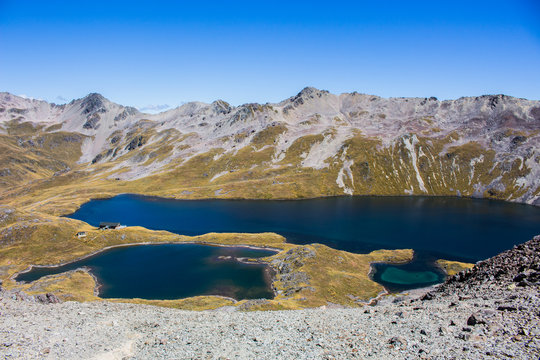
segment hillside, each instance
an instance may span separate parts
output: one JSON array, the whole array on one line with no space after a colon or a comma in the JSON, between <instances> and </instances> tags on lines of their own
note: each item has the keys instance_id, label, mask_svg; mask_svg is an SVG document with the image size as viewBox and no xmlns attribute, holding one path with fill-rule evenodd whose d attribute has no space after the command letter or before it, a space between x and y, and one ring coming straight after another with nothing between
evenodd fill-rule
<instances>
[{"instance_id":1,"label":"hillside","mask_svg":"<svg viewBox=\"0 0 540 360\"><path fill-rule=\"evenodd\" d=\"M2 202L55 214L71 212L87 199L131 192L178 198L299 198L338 195L448 195L492 198L538 205L540 201L540 102L500 95L472 97L441 101L434 98L387 98L355 93L336 95L312 88L305 88L295 96L274 104L246 104L236 107L219 100L209 104L193 102L159 114L144 114L131 107L118 105L95 93L61 106L19 97L6 93L0 93L0 145L4 149L0 156L0 187Z\"/></svg>"}]
</instances>

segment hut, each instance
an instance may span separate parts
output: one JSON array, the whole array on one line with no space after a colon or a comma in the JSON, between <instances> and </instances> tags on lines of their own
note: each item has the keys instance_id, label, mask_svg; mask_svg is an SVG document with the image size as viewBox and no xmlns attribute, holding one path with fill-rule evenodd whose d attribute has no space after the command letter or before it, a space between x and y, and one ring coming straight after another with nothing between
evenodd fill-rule
<instances>
[{"instance_id":1,"label":"hut","mask_svg":"<svg viewBox=\"0 0 540 360\"><path fill-rule=\"evenodd\" d=\"M85 238L87 235L85 231L81 231L77 233L77 237L80 238Z\"/></svg>"},{"instance_id":2,"label":"hut","mask_svg":"<svg viewBox=\"0 0 540 360\"><path fill-rule=\"evenodd\" d=\"M120 227L120 223L114 222L100 222L99 228L102 229L115 229L119 227Z\"/></svg>"}]
</instances>

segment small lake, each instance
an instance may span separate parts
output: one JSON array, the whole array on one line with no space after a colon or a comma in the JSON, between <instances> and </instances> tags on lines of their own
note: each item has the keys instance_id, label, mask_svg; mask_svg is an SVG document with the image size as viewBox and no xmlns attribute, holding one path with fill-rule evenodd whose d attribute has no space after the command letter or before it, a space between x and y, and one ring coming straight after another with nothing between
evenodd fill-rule
<instances>
[{"instance_id":1,"label":"small lake","mask_svg":"<svg viewBox=\"0 0 540 360\"><path fill-rule=\"evenodd\" d=\"M16 281L30 282L46 276L86 267L97 279L100 285L99 292L101 298L175 299L201 295L220 295L238 299L274 298L271 290L269 269L265 264L244 263L236 260L240 258L256 258L274 255L274 251L235 247L227 247L191 244L157 244L155 245L141 245L112 248L81 260L57 267L33 267L31 271L17 276Z\"/></svg>"},{"instance_id":2,"label":"small lake","mask_svg":"<svg viewBox=\"0 0 540 360\"><path fill-rule=\"evenodd\" d=\"M415 259L411 264L397 266L387 265L375 265L374 279L390 289L397 290L429 285L443 280L444 276L433 262L439 258L469 262L475 262L492 256L530 239L540 233L540 208L531 206L490 200L441 197L339 197L304 200L175 200L125 194L110 199L90 201L69 217L81 220L97 227L101 221L114 221L130 226L137 225L156 230L166 230L183 235L199 235L211 232L240 232L249 233L274 232L285 236L288 242L298 244L322 243L334 248L359 253L363 253L382 248L387 249L411 248L415 250Z\"/></svg>"},{"instance_id":3,"label":"small lake","mask_svg":"<svg viewBox=\"0 0 540 360\"><path fill-rule=\"evenodd\" d=\"M416 288L426 287L432 285L443 282L447 275L437 266L433 262L416 259L408 264L395 265L380 263L372 264L373 271L372 274L372 279L385 287L390 292L398 292Z\"/></svg>"}]
</instances>

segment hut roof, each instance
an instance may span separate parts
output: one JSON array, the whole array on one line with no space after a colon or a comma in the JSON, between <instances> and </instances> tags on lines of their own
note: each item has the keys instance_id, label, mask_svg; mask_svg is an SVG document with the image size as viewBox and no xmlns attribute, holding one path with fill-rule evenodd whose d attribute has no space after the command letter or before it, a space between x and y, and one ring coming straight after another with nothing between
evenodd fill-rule
<instances>
[{"instance_id":1,"label":"hut roof","mask_svg":"<svg viewBox=\"0 0 540 360\"><path fill-rule=\"evenodd\" d=\"M116 227L120 226L120 223L116 222L100 222L100 227Z\"/></svg>"}]
</instances>

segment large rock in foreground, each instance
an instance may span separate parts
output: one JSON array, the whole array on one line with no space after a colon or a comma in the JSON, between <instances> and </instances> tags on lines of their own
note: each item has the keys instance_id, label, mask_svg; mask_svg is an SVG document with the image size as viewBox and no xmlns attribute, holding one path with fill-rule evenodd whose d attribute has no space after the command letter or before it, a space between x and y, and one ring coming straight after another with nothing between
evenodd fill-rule
<instances>
[{"instance_id":1,"label":"large rock in foreground","mask_svg":"<svg viewBox=\"0 0 540 360\"><path fill-rule=\"evenodd\" d=\"M486 293L488 296L490 291L512 291L519 287L526 291L529 289L532 291L537 291L540 284L540 236L538 236L523 244L517 245L513 248L491 258L478 263L471 269L457 274L451 277L443 284L439 287L439 291L448 294L457 292L473 294L477 296Z\"/></svg>"}]
</instances>

